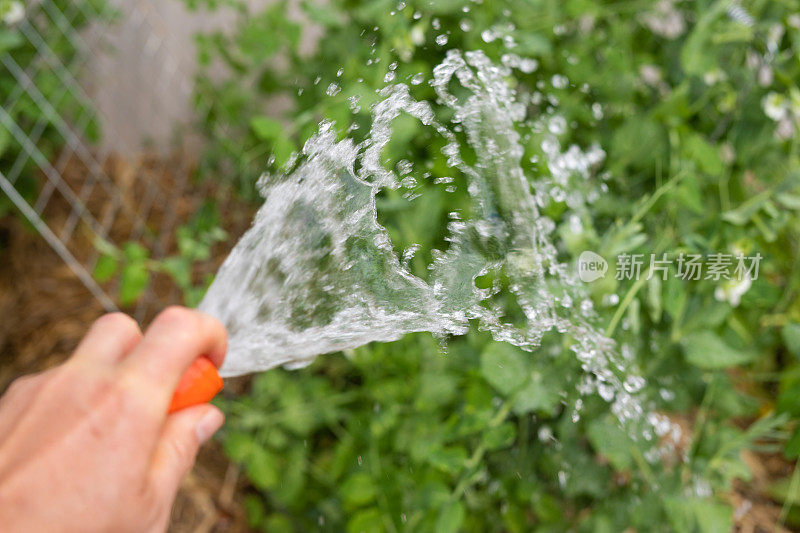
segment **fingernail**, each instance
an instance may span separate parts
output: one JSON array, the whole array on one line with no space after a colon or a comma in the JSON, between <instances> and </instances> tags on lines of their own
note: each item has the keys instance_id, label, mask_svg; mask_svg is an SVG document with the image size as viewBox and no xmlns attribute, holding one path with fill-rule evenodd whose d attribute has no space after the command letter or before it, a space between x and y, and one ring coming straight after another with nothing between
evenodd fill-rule
<instances>
[{"instance_id":1,"label":"fingernail","mask_svg":"<svg viewBox=\"0 0 800 533\"><path fill-rule=\"evenodd\" d=\"M202 444L206 442L215 433L220 429L224 421L224 415L218 408L212 408L198 421L196 428L196 433L199 443Z\"/></svg>"}]
</instances>

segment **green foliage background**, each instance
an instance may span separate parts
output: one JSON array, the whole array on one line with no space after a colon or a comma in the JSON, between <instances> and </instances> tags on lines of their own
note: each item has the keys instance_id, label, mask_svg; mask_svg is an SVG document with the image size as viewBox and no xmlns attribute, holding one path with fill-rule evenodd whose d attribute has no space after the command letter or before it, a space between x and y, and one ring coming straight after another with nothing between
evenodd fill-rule
<instances>
[{"instance_id":1,"label":"green foliage background","mask_svg":"<svg viewBox=\"0 0 800 533\"><path fill-rule=\"evenodd\" d=\"M201 176L230 177L246 195L272 153L272 167L281 166L326 117L344 130L352 124L367 128L369 108L392 62L401 83L422 72L428 78L448 48L483 50L496 60L510 52L538 60L538 70L511 80L521 92L541 89L546 98L533 115L553 105L570 125L560 139L562 146L599 144L609 154L602 170L609 191L579 214L582 231L568 231L567 206L554 200L545 210L558 224L565 261L590 248L609 258L621 253L762 253L760 274L738 302L713 281L607 280L590 286L604 328L633 358L647 380L644 394L675 421L684 421L686 441L662 461L649 460L647 438L633 439L619 428L603 400L588 396L578 417L562 403L563 393L576 387L580 368L561 338L553 334L534 355L494 342L478 331L450 341L446 355L426 334L321 358L307 370L275 370L256 377L248 395L223 402L229 417L224 439L230 458L243 464L253 488L246 501L252 525L267 531L566 531L676 530L729 531L734 517L724 497L735 479L751 479L740 452L748 448L798 457L800 440L795 421L800 412L800 309L797 304L800 183L798 156L800 5L797 1L597 2L587 0L415 1L304 0L299 17L284 1L253 13L237 2L228 2L239 14L234 32L198 36L199 55L207 71L198 78L197 101L205 116L202 127L212 141L202 157ZM447 213L459 205L464 193L447 194L427 183L420 200L402 208L389 192L378 207L397 247L420 242L427 251L441 242ZM433 178L448 171L437 166L441 156L413 121L399 121L390 163L406 157L416 164L431 163ZM303 52L305 17L322 33L312 50ZM783 490L784 520L793 520L795 495ZM525 157L541 156L540 137L531 136ZM432 89L424 84L413 89L417 98L434 99ZM353 113L346 98L360 95L361 112ZM273 111L277 97L290 102L286 112ZM331 98L325 91L335 81L343 90ZM554 75L567 76L567 87L554 87ZM545 165L531 163L530 172L547 172ZM190 2L200 10L220 2ZM449 37L445 47L435 43L438 35ZM424 259L412 266L423 275Z\"/></svg>"}]
</instances>

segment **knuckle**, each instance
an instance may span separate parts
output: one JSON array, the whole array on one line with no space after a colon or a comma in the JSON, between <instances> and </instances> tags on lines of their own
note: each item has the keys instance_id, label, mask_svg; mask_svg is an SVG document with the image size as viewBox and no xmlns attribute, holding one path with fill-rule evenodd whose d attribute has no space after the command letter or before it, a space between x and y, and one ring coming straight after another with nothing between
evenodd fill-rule
<instances>
[{"instance_id":1,"label":"knuckle","mask_svg":"<svg viewBox=\"0 0 800 533\"><path fill-rule=\"evenodd\" d=\"M141 394L137 394L135 389L122 380L110 375L94 379L87 387L87 399L91 408L118 416L129 417L133 420L138 420L146 414L146 400Z\"/></svg>"},{"instance_id":2,"label":"knuckle","mask_svg":"<svg viewBox=\"0 0 800 533\"><path fill-rule=\"evenodd\" d=\"M93 327L103 329L107 329L123 333L132 336L134 335L139 336L141 335L138 324L132 317L120 312L115 312L103 315L95 321Z\"/></svg>"},{"instance_id":3,"label":"knuckle","mask_svg":"<svg viewBox=\"0 0 800 533\"><path fill-rule=\"evenodd\" d=\"M125 400L126 392L118 383L111 379L106 377L100 377L92 381L87 387L87 393L90 404L95 405L111 406L113 408L117 408L123 405Z\"/></svg>"},{"instance_id":4,"label":"knuckle","mask_svg":"<svg viewBox=\"0 0 800 533\"><path fill-rule=\"evenodd\" d=\"M176 330L174 331L188 332L193 335L198 328L199 324L198 318L195 312L187 308L179 306L170 306L161 312L155 319L154 324L158 324Z\"/></svg>"}]
</instances>

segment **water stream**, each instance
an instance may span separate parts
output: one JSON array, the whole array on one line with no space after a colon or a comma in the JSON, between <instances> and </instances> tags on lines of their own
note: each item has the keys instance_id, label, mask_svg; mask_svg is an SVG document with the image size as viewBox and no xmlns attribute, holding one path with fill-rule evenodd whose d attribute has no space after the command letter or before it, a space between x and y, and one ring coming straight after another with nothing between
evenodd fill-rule
<instances>
[{"instance_id":1,"label":"water stream","mask_svg":"<svg viewBox=\"0 0 800 533\"><path fill-rule=\"evenodd\" d=\"M199 307L224 321L230 332L230 352L221 373L229 377L285 365L293 369L308 364L318 355L352 348L374 341L393 341L410 332L428 331L442 338L465 333L472 323L490 332L496 340L511 343L535 354L544 334L554 330L571 338L571 348L585 372L580 387L581 393L600 393L620 420L640 418L643 408L636 394L644 382L633 374L613 343L593 325L593 305L569 266L559 259L554 232L556 224L541 212L555 194L567 195L568 204L586 201L565 187L571 175L585 180L605 156L599 147L561 149L555 135L547 137L542 145L548 171L532 174L523 163L524 148L520 132L530 128L563 129L563 117L528 117L530 95L520 95L506 82L516 68L526 68L526 62L510 56L498 66L481 53L450 51L429 80L437 95L436 105L414 99L408 85L389 83L372 109L371 126L359 141L339 133L335 124L324 121L283 175L263 177L259 185L264 201L251 227L234 248ZM375 198L383 191L404 188L409 178L409 163L389 169L383 154L395 131L394 122L402 114L410 115L443 140L443 155L469 193L470 208L451 213L445 250L435 251L425 280L407 268L414 246L398 253L380 220ZM517 314L513 317L500 299L513 300Z\"/></svg>"}]
</instances>

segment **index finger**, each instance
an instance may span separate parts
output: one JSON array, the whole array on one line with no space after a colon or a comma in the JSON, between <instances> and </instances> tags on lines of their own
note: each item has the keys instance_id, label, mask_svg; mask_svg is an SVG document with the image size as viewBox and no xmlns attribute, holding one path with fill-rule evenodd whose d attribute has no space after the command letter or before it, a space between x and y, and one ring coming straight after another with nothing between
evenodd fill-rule
<instances>
[{"instance_id":1,"label":"index finger","mask_svg":"<svg viewBox=\"0 0 800 533\"><path fill-rule=\"evenodd\" d=\"M142 339L121 364L123 375L134 381L138 385L145 384L157 408L166 410L175 388L186 370L198 356L205 355L218 367L222 364L227 347L227 333L224 327L219 321L207 314L174 305L161 312L146 330Z\"/></svg>"}]
</instances>

